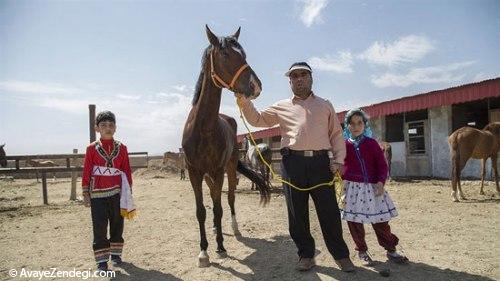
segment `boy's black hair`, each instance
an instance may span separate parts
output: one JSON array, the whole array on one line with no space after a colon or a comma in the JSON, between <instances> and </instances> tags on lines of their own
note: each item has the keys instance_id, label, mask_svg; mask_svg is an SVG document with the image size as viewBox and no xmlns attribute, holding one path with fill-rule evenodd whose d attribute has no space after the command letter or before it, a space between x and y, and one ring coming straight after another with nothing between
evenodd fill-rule
<instances>
[{"instance_id":1,"label":"boy's black hair","mask_svg":"<svg viewBox=\"0 0 500 281\"><path fill-rule=\"evenodd\" d=\"M111 122L116 123L116 119L114 113L113 113L110 111L100 111L96 117L96 125L98 126L100 122L106 121L110 121Z\"/></svg>"}]
</instances>

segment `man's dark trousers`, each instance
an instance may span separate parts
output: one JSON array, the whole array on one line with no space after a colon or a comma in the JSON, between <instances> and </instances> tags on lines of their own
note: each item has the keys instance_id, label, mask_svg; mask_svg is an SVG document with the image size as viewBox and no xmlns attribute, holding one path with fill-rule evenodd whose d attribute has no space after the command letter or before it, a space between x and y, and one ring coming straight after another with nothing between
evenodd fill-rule
<instances>
[{"instance_id":1,"label":"man's dark trousers","mask_svg":"<svg viewBox=\"0 0 500 281\"><path fill-rule=\"evenodd\" d=\"M336 261L337 260L349 257L349 251L342 235L342 227L339 210L333 186L324 186L308 191L299 191L284 183L283 187L287 205L289 224L289 232L298 249L298 255L302 258L310 258L314 257L315 247L315 242L310 232L309 215L309 195L311 195L314 203L326 246ZM329 167L330 162L327 154L319 155L310 157L306 156L288 154L283 152L281 169L282 173L282 178L296 186L302 188L311 187L323 183L332 181L333 175Z\"/></svg>"}]
</instances>

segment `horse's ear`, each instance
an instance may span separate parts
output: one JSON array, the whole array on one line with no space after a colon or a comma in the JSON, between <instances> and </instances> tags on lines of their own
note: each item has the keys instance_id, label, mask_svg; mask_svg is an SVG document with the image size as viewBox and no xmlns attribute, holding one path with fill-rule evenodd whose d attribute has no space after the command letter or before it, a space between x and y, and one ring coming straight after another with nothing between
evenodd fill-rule
<instances>
[{"instance_id":1,"label":"horse's ear","mask_svg":"<svg viewBox=\"0 0 500 281\"><path fill-rule=\"evenodd\" d=\"M209 41L213 46L218 47L220 46L220 42L218 37L209 29L208 25L206 25L206 33Z\"/></svg>"},{"instance_id":2,"label":"horse's ear","mask_svg":"<svg viewBox=\"0 0 500 281\"><path fill-rule=\"evenodd\" d=\"M241 28L240 26L237 31L231 36L234 37L237 41L238 39L240 34Z\"/></svg>"}]
</instances>

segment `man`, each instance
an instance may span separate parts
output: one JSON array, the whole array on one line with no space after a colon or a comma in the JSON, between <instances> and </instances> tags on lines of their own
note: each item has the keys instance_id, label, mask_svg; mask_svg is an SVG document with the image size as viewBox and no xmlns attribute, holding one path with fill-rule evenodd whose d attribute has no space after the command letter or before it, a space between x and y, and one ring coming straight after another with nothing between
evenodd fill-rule
<instances>
[{"instance_id":1,"label":"man","mask_svg":"<svg viewBox=\"0 0 500 281\"><path fill-rule=\"evenodd\" d=\"M257 127L269 127L279 124L281 134L282 178L300 188L307 188L323 183L332 181L334 174L338 171L342 171L346 150L341 127L332 104L328 101L315 95L312 91L312 69L306 62L298 62L293 64L286 73L293 93L292 98L279 101L261 112L257 111L250 100L239 94L236 95L238 103L242 109L244 115L250 124ZM315 250L315 244L310 232L308 204L310 194L313 199L325 242L340 269L346 272L354 272L354 267L349 257L349 251L342 236L342 228L338 206L334 190L331 186L322 186L309 191L301 191L283 183L284 192L287 204L290 234L298 249L299 261L295 269L306 271L315 266L314 254Z\"/></svg>"}]
</instances>

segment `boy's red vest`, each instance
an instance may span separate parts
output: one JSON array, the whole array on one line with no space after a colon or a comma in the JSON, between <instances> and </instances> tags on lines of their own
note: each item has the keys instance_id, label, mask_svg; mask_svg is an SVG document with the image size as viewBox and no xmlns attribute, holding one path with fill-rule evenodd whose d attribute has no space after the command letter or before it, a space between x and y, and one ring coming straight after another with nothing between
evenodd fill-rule
<instances>
[{"instance_id":1,"label":"boy's red vest","mask_svg":"<svg viewBox=\"0 0 500 281\"><path fill-rule=\"evenodd\" d=\"M92 171L94 166L112 167L123 171L126 175L131 187L132 185L132 179L127 147L121 143L115 140L104 140L100 140L92 143L87 147L85 157L82 178L82 185L83 193L90 193L91 198L100 198L109 197L120 193L121 185L121 179L120 175L114 176L104 176L92 175Z\"/></svg>"}]
</instances>

